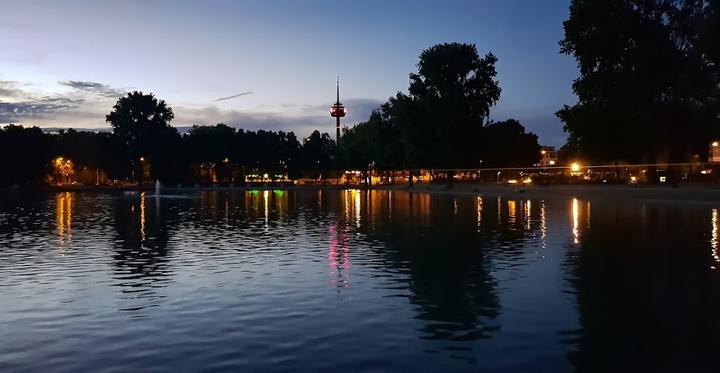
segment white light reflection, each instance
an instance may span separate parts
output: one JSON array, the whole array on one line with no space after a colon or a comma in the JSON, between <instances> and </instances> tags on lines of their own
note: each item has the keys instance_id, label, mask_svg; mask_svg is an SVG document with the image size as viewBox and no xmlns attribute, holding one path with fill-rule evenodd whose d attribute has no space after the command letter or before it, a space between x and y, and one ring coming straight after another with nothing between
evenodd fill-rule
<instances>
[{"instance_id":1,"label":"white light reflection","mask_svg":"<svg viewBox=\"0 0 720 373\"><path fill-rule=\"evenodd\" d=\"M531 201L529 200L528 199L524 205L524 217L526 224L526 230L530 231L531 229Z\"/></svg>"},{"instance_id":2,"label":"white light reflection","mask_svg":"<svg viewBox=\"0 0 720 373\"><path fill-rule=\"evenodd\" d=\"M355 224L357 228L360 228L361 220L361 198L360 191L358 190L353 190L354 195L355 215Z\"/></svg>"},{"instance_id":3,"label":"white light reflection","mask_svg":"<svg viewBox=\"0 0 720 373\"><path fill-rule=\"evenodd\" d=\"M546 211L545 203L543 200L541 203L540 221L541 223L541 238L543 241L543 245L545 244L546 234L547 234Z\"/></svg>"},{"instance_id":4,"label":"white light reflection","mask_svg":"<svg viewBox=\"0 0 720 373\"><path fill-rule=\"evenodd\" d=\"M711 223L712 221L711 234L710 245L712 250L711 254L715 262L716 263L720 264L720 256L718 250L719 230L718 223L718 209L712 209L712 214ZM716 265L711 265L710 269L717 269Z\"/></svg>"},{"instance_id":5,"label":"white light reflection","mask_svg":"<svg viewBox=\"0 0 720 373\"><path fill-rule=\"evenodd\" d=\"M264 226L266 230L269 228L269 201L270 191L268 190L264 190L263 192L264 212Z\"/></svg>"},{"instance_id":6,"label":"white light reflection","mask_svg":"<svg viewBox=\"0 0 720 373\"><path fill-rule=\"evenodd\" d=\"M579 235L579 202L577 198L573 198L572 203L572 215L573 229L572 229L574 244L580 244Z\"/></svg>"},{"instance_id":7,"label":"white light reflection","mask_svg":"<svg viewBox=\"0 0 720 373\"><path fill-rule=\"evenodd\" d=\"M481 227L482 219L483 201L482 199L479 195L476 199L477 219L477 231L479 232Z\"/></svg>"},{"instance_id":8,"label":"white light reflection","mask_svg":"<svg viewBox=\"0 0 720 373\"><path fill-rule=\"evenodd\" d=\"M145 192L140 193L140 226L141 242L144 242L146 238L145 229L146 221L145 212L146 208L145 201Z\"/></svg>"}]
</instances>

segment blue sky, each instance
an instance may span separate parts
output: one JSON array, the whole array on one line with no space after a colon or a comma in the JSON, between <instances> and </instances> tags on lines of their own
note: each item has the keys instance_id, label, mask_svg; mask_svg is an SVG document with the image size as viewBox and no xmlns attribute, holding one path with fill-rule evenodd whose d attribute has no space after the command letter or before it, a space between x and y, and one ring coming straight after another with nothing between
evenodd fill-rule
<instances>
[{"instance_id":1,"label":"blue sky","mask_svg":"<svg viewBox=\"0 0 720 373\"><path fill-rule=\"evenodd\" d=\"M177 113L173 125L212 124L219 122L250 129L292 130L302 136L314 129L332 133L335 125L326 110L334 100L335 75L341 75L342 99L351 112L344 124L349 125L366 119L370 111L398 91L407 91L409 73L414 71L420 51L434 44L453 41L475 43L482 54L491 51L498 56L498 76L503 92L499 104L492 110L491 119L517 118L545 144L558 145L565 142L561 124L553 115L562 105L576 102L570 84L578 74L574 58L559 54L558 41L563 37L562 23L567 17L569 1L477 1L320 1L82 1L17 1L4 2L0 14L0 53L0 123L11 122L48 127L106 127L104 117L118 96L130 89L152 92L169 103ZM216 99L246 92L253 93L222 101Z\"/></svg>"}]
</instances>

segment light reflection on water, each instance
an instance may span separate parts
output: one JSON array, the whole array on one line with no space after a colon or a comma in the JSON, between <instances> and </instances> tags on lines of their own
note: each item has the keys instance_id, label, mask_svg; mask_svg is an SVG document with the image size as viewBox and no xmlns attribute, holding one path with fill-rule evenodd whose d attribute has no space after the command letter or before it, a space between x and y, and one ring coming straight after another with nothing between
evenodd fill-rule
<instances>
[{"instance_id":1,"label":"light reflection on water","mask_svg":"<svg viewBox=\"0 0 720 373\"><path fill-rule=\"evenodd\" d=\"M720 312L718 266L718 209L709 207L599 201L572 200L438 195L393 191L266 191L208 192L186 198L152 198L144 194L125 195L78 193L0 195L0 366L8 370L98 370L108 367L129 371L175 367L186 369L280 370L357 368L363 370L552 370L608 370L617 366L666 369L706 365L720 333L716 315Z\"/></svg>"}]
</instances>

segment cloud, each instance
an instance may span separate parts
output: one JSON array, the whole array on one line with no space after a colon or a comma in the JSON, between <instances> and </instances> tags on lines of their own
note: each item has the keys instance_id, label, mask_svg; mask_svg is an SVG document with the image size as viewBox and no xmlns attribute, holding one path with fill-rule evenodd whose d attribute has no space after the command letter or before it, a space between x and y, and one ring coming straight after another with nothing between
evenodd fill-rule
<instances>
[{"instance_id":1,"label":"cloud","mask_svg":"<svg viewBox=\"0 0 720 373\"><path fill-rule=\"evenodd\" d=\"M223 110L215 106L211 106L200 108L193 108L177 106L173 108L175 115L174 126L211 125L218 123L223 123L227 125L248 130L256 130L260 129L278 131L294 132L299 136L307 136L315 130L334 134L335 128L335 120L329 116L329 105L307 105L285 104L280 106L284 109L280 112L272 110L273 106L264 106L255 111ZM367 120L373 110L379 107L384 102L376 99L347 99L344 104L349 108L349 114L342 121L344 126L351 126L359 122Z\"/></svg>"},{"instance_id":2,"label":"cloud","mask_svg":"<svg viewBox=\"0 0 720 373\"><path fill-rule=\"evenodd\" d=\"M79 91L85 92L98 95L102 97L110 98L114 98L123 96L126 92L126 90L122 89L113 88L108 85L96 82L68 80L69 81L59 81L58 83L62 85L70 87Z\"/></svg>"},{"instance_id":3,"label":"cloud","mask_svg":"<svg viewBox=\"0 0 720 373\"><path fill-rule=\"evenodd\" d=\"M0 123L21 122L30 119L42 119L52 117L59 113L65 113L71 110L77 109L83 100L76 100L61 98L44 98L42 99L19 102L4 102L0 101Z\"/></svg>"},{"instance_id":4,"label":"cloud","mask_svg":"<svg viewBox=\"0 0 720 373\"><path fill-rule=\"evenodd\" d=\"M246 91L248 92L244 92L230 96L226 97L219 98L215 100L216 102L219 101L229 100L230 99L247 95L253 94L255 92L251 91Z\"/></svg>"},{"instance_id":5,"label":"cloud","mask_svg":"<svg viewBox=\"0 0 720 373\"><path fill-rule=\"evenodd\" d=\"M9 98L16 98L24 96L24 91L18 88L18 83L14 81L0 81L0 97Z\"/></svg>"}]
</instances>

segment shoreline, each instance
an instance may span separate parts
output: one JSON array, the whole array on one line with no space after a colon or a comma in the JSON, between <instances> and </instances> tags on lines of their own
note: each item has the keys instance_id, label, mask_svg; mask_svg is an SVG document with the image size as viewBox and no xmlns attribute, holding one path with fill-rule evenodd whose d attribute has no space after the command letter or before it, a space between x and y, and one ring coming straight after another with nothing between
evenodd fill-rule
<instances>
[{"instance_id":1,"label":"shoreline","mask_svg":"<svg viewBox=\"0 0 720 373\"><path fill-rule=\"evenodd\" d=\"M457 183L450 189L443 184L427 183L417 183L410 187L405 184L371 186L370 189L362 185L283 185L231 186L175 187L166 187L161 189L163 193L191 193L209 191L225 192L255 190L330 190L363 189L386 191L404 191L418 193L473 196L489 196L535 198L574 198L598 200L604 199L673 202L685 202L720 203L720 188L710 184L682 184L675 187L668 185L603 185L591 184L531 185L522 186L501 184L473 183ZM43 186L24 188L0 188L0 193L29 191L52 192L140 192L154 191L154 186L124 186L120 187L106 186Z\"/></svg>"}]
</instances>

